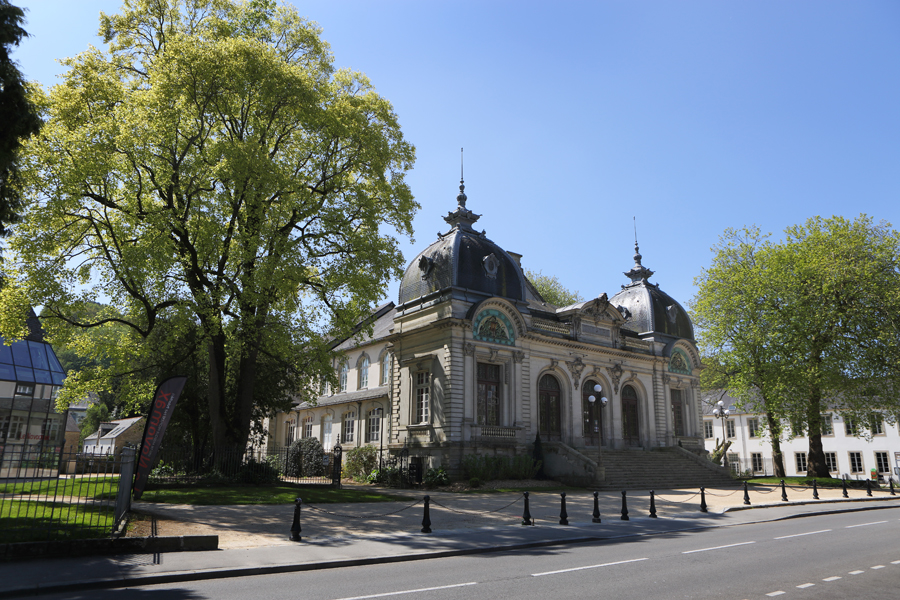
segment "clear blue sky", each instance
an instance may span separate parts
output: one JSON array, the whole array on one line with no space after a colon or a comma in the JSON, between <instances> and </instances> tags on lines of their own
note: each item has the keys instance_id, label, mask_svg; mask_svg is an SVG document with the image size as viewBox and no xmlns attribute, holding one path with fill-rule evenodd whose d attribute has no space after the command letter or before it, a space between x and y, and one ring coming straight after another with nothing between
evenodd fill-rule
<instances>
[{"instance_id":1,"label":"clear blue sky","mask_svg":"<svg viewBox=\"0 0 900 600\"><path fill-rule=\"evenodd\" d=\"M392 101L406 136L417 148L417 162L408 180L422 209L415 219L416 243L403 246L408 261L447 228L441 217L454 208L459 176L459 148L465 147L468 207L483 216L477 225L505 249L523 254L524 266L554 275L587 298L618 291L632 262L634 216L644 263L657 273L652 279L684 305L694 294L693 278L711 261L710 249L725 228L756 224L779 239L784 228L816 215L854 217L862 212L900 228L900 1L790 1L596 1L592 2L327 0L294 3L303 15L319 23L339 65L367 73L380 94ZM26 29L33 35L13 55L28 78L50 86L62 69L55 61L101 43L96 36L99 11L118 12L117 0L11 0L29 9ZM397 283L387 293L396 301Z\"/></svg>"}]
</instances>

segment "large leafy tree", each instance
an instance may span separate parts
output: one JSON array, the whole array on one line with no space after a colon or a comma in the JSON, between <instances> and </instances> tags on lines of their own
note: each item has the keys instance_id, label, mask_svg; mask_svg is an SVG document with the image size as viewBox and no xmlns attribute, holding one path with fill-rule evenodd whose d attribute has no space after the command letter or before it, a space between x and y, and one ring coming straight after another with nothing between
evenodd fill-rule
<instances>
[{"instance_id":1,"label":"large leafy tree","mask_svg":"<svg viewBox=\"0 0 900 600\"><path fill-rule=\"evenodd\" d=\"M22 26L24 22L24 13L22 9L10 4L8 0L0 0L0 236L7 236L10 232L10 225L18 221L21 198L18 187L19 177L19 167L18 156L23 140L37 132L41 123L37 109L28 99L27 86L22 74L10 56L11 47L18 45L23 38L29 36Z\"/></svg>"},{"instance_id":2,"label":"large leafy tree","mask_svg":"<svg viewBox=\"0 0 900 600\"><path fill-rule=\"evenodd\" d=\"M61 400L119 381L118 393L138 407L153 393L150 378L121 378L122 365L135 364L164 370L160 356L187 357L198 347L204 357L193 361L203 372L211 442L217 447L245 447L254 417L284 405L292 394L312 394L307 384L332 375L328 339L350 336L354 324L376 303L389 279L398 276L404 263L392 230L409 236L416 204L403 177L414 161L414 148L405 141L390 103L377 94L363 74L334 69L331 55L316 26L300 17L293 8L262 0L125 0L120 15L101 15L101 32L108 49L91 49L63 63L69 68L63 83L38 96L46 125L26 146L23 189L28 199L26 218L11 242L18 263L0 299L0 330L13 331L27 304L44 305L44 325L57 345L82 344L84 352L114 357L87 373L70 375ZM84 306L99 299L110 306L91 319ZM82 335L87 329L102 329L107 335Z\"/></svg>"},{"instance_id":3,"label":"large leafy tree","mask_svg":"<svg viewBox=\"0 0 900 600\"><path fill-rule=\"evenodd\" d=\"M726 233L710 268L703 271L697 282L700 289L692 306L704 351L717 356L738 392L765 410L773 440L779 436L781 419L803 424L809 440L808 475L824 477L829 476L821 440L823 410L837 408L861 420L876 411L890 418L898 412L898 380L900 376L900 235L884 223L876 223L864 215L853 221L838 217L809 219L805 224L789 228L782 243L770 243L756 230Z\"/></svg>"}]
</instances>

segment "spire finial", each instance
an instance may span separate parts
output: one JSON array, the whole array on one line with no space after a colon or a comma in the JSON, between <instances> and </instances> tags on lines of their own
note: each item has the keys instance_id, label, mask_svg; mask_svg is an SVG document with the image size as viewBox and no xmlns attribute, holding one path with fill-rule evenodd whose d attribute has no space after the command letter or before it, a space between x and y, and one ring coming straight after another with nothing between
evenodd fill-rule
<instances>
[{"instance_id":1,"label":"spire finial","mask_svg":"<svg viewBox=\"0 0 900 600\"><path fill-rule=\"evenodd\" d=\"M653 275L653 271L650 270L643 266L641 262L642 256L639 251L639 247L636 230L636 217L633 217L635 241L635 250L634 259L635 263L631 270L624 274L632 280L632 284L643 282L646 283L649 278Z\"/></svg>"},{"instance_id":2,"label":"spire finial","mask_svg":"<svg viewBox=\"0 0 900 600\"><path fill-rule=\"evenodd\" d=\"M461 148L461 176L459 189L460 191L457 197L458 207L464 209L466 208L466 203L467 197L464 191L465 188L463 174L463 148Z\"/></svg>"}]
</instances>

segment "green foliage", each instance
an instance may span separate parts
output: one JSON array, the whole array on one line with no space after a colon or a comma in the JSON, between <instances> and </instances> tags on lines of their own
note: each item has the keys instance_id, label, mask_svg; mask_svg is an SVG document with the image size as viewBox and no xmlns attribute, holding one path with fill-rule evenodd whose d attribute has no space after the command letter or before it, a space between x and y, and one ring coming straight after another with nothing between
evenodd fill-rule
<instances>
[{"instance_id":1,"label":"green foliage","mask_svg":"<svg viewBox=\"0 0 900 600\"><path fill-rule=\"evenodd\" d=\"M400 275L404 263L395 234L411 236L416 203L403 176L414 162L414 148L404 138L391 104L377 94L364 74L334 69L332 56L316 25L301 18L293 7L260 0L125 0L120 15L101 15L100 30L105 46L62 61L68 69L57 87L33 92L46 124L22 147L21 192L30 201L10 245L15 260L0 296L0 328L7 337L20 330L28 306L44 306L43 324L52 342L96 360L68 377L60 405L91 391L115 394L129 410L143 412L157 382L168 372L179 371L192 374L190 398L205 402L183 423L191 436L208 434L210 446L245 448L254 424L273 411L287 407L293 396L311 400L316 394L309 381L334 380L328 339L350 337L353 327L381 297L388 281ZM85 309L99 298L112 299L94 314Z\"/></svg>"},{"instance_id":2,"label":"green foliage","mask_svg":"<svg viewBox=\"0 0 900 600\"><path fill-rule=\"evenodd\" d=\"M424 475L423 482L426 487L430 488L450 485L450 479L449 475L443 467L439 467L435 468L429 468Z\"/></svg>"},{"instance_id":3,"label":"green foliage","mask_svg":"<svg viewBox=\"0 0 900 600\"><path fill-rule=\"evenodd\" d=\"M313 437L309 437L294 441L288 449L286 462L284 469L285 475L289 477L316 477L325 475L324 458L325 452L319 440Z\"/></svg>"},{"instance_id":4,"label":"green foliage","mask_svg":"<svg viewBox=\"0 0 900 600\"><path fill-rule=\"evenodd\" d=\"M22 201L20 186L20 152L23 141L38 131L41 123L37 109L29 98L28 85L10 55L11 47L16 46L29 34L20 26L24 23L24 13L22 9L11 4L6 0L0 0L0 113L3 117L0 127L0 238L10 234L10 225L17 222Z\"/></svg>"},{"instance_id":5,"label":"green foliage","mask_svg":"<svg viewBox=\"0 0 900 600\"><path fill-rule=\"evenodd\" d=\"M251 459L244 462L241 466L235 477L238 483L253 485L269 485L277 483L280 477L280 472L276 464L269 460L261 461Z\"/></svg>"},{"instance_id":6,"label":"green foliage","mask_svg":"<svg viewBox=\"0 0 900 600\"><path fill-rule=\"evenodd\" d=\"M345 454L343 468L346 476L350 477L359 482L366 481L368 477L376 467L378 463L378 450L373 446L366 445L357 447L350 450Z\"/></svg>"},{"instance_id":7,"label":"green foliage","mask_svg":"<svg viewBox=\"0 0 900 600\"><path fill-rule=\"evenodd\" d=\"M80 434L80 440L82 443L87 436L97 431L101 422L108 422L110 419L110 411L107 405L103 403L92 404L87 408L85 416L79 424Z\"/></svg>"},{"instance_id":8,"label":"green foliage","mask_svg":"<svg viewBox=\"0 0 900 600\"><path fill-rule=\"evenodd\" d=\"M472 488L478 488L482 486L483 482L480 478L476 477L473 477L469 479L469 486Z\"/></svg>"},{"instance_id":9,"label":"green foliage","mask_svg":"<svg viewBox=\"0 0 900 600\"><path fill-rule=\"evenodd\" d=\"M200 485L173 487L154 487L147 490L142 497L142 501L160 503L199 505L246 505L250 504L285 505L292 504L297 496L302 497L304 503L314 504L364 502L385 502L411 499L404 496L384 494L369 490L344 488L339 490L322 487L301 486L288 484L251 486L229 484L223 485L211 485L204 483Z\"/></svg>"},{"instance_id":10,"label":"green foliage","mask_svg":"<svg viewBox=\"0 0 900 600\"><path fill-rule=\"evenodd\" d=\"M483 481L514 479L533 479L542 465L534 462L532 456L518 455L513 457L501 456L491 456L470 454L463 457L461 465L465 479L477 478Z\"/></svg>"},{"instance_id":11,"label":"green foliage","mask_svg":"<svg viewBox=\"0 0 900 600\"><path fill-rule=\"evenodd\" d=\"M381 469L374 469L370 474L366 480L370 483L380 485L385 485L395 487L400 486L402 482L402 474L399 468L387 466Z\"/></svg>"},{"instance_id":12,"label":"green foliage","mask_svg":"<svg viewBox=\"0 0 900 600\"><path fill-rule=\"evenodd\" d=\"M538 292L545 302L558 307L562 307L584 301L584 298L576 291L572 291L564 287L556 276L544 275L540 271L536 272L526 269L524 271L526 276Z\"/></svg>"}]
</instances>

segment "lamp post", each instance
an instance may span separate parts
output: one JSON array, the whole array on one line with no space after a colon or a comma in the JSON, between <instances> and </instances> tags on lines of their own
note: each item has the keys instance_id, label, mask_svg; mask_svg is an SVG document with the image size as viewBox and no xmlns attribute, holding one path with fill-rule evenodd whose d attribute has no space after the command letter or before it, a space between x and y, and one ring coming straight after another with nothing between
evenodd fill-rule
<instances>
[{"instance_id":1,"label":"lamp post","mask_svg":"<svg viewBox=\"0 0 900 600\"><path fill-rule=\"evenodd\" d=\"M723 434L723 465L726 469L729 468L727 457L727 450L725 446L727 439L726 423L727 419L730 414L730 410L725 408L723 401L719 399L713 411L713 416L722 420Z\"/></svg>"},{"instance_id":2,"label":"lamp post","mask_svg":"<svg viewBox=\"0 0 900 600\"><path fill-rule=\"evenodd\" d=\"M590 408L589 413L591 436L592 442L594 438L594 434L597 434L597 445L600 445L599 440L600 436L599 425L599 420L595 418L595 403L598 398L594 395L590 395L588 398ZM599 384L595 384L593 390L598 396L602 391L602 386ZM601 408L606 406L608 402L608 398L600 396L600 404Z\"/></svg>"}]
</instances>

